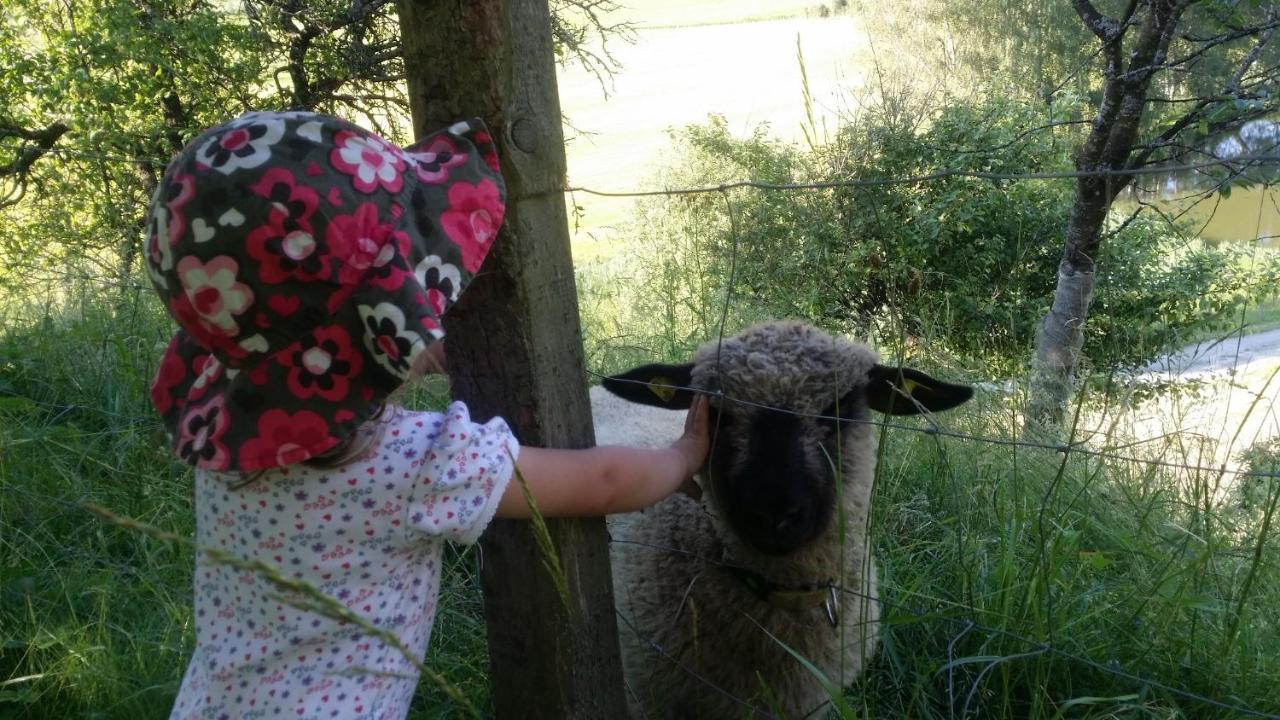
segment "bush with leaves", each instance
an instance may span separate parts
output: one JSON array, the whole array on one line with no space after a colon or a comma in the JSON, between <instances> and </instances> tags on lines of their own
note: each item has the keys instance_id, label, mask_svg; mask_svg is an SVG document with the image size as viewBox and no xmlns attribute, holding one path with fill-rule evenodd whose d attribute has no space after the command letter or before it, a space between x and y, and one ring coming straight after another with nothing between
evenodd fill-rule
<instances>
[{"instance_id":1,"label":"bush with leaves","mask_svg":"<svg viewBox=\"0 0 1280 720\"><path fill-rule=\"evenodd\" d=\"M633 255L627 265L640 289L620 306L622 327L645 327L652 336L641 343L672 349L715 331L726 291L733 324L768 316L800 317L835 331L867 335L905 332L911 339L1014 373L1052 299L1072 189L1071 180L995 179L974 174L1006 175L1070 170L1070 140L1057 136L1042 108L998 100L944 107L924 121L909 113L865 117L840 129L832 141L803 149L769 139L765 127L744 138L734 137L722 117L674 134L673 166L662 180L668 186L710 186L747 178L773 184L819 184L850 180L895 182L784 190L741 188L714 193L661 197L640 207L633 225ZM1168 224L1141 216L1117 223L1100 266L1101 275L1085 352L1096 367L1141 365L1198 333L1227 325L1243 306L1270 296L1280 279L1280 259L1232 248L1202 247Z\"/></svg>"}]
</instances>

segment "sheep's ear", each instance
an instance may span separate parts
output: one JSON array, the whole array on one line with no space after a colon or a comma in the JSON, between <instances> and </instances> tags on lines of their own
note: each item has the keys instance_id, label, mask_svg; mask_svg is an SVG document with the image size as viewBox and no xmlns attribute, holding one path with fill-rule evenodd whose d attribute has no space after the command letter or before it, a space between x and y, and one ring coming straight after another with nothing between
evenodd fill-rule
<instances>
[{"instance_id":1,"label":"sheep's ear","mask_svg":"<svg viewBox=\"0 0 1280 720\"><path fill-rule=\"evenodd\" d=\"M972 397L974 391L970 386L947 383L937 380L922 372L910 368L875 365L869 372L866 392L868 407L882 413L892 415L914 415L924 411L937 412L949 409L964 403Z\"/></svg>"},{"instance_id":2,"label":"sheep's ear","mask_svg":"<svg viewBox=\"0 0 1280 720\"><path fill-rule=\"evenodd\" d=\"M618 375L607 377L602 381L603 388L628 401L670 409L689 409L695 394L689 389L693 364L680 365L651 364L638 367Z\"/></svg>"}]
</instances>

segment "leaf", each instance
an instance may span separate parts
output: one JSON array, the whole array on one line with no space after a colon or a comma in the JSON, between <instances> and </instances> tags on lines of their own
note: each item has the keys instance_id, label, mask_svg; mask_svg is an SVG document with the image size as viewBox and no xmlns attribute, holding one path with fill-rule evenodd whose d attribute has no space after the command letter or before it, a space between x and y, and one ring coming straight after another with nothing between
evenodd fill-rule
<instances>
[{"instance_id":1,"label":"leaf","mask_svg":"<svg viewBox=\"0 0 1280 720\"><path fill-rule=\"evenodd\" d=\"M827 694L842 720L855 720L858 716L845 698L841 689L834 683L816 666L766 629L752 618L747 617L754 623L771 639L790 654L812 675L816 678Z\"/></svg>"},{"instance_id":2,"label":"leaf","mask_svg":"<svg viewBox=\"0 0 1280 720\"><path fill-rule=\"evenodd\" d=\"M524 498L530 510L530 521L533 533L544 567L551 579L567 615L572 615L572 607L569 597L567 577L544 519L537 507L527 483L515 462L515 457L510 455L515 476L521 487Z\"/></svg>"},{"instance_id":3,"label":"leaf","mask_svg":"<svg viewBox=\"0 0 1280 720\"><path fill-rule=\"evenodd\" d=\"M1141 696L1136 693L1109 697L1093 696L1084 696L1067 700L1060 705L1054 719L1064 718L1066 710L1079 706L1087 706L1125 704L1139 701Z\"/></svg>"}]
</instances>

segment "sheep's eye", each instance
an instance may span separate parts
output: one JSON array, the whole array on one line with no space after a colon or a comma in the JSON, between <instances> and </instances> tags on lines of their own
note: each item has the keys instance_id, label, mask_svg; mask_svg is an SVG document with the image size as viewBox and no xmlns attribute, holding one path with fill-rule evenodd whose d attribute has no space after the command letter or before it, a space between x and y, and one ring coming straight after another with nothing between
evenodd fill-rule
<instances>
[{"instance_id":1,"label":"sheep's eye","mask_svg":"<svg viewBox=\"0 0 1280 720\"><path fill-rule=\"evenodd\" d=\"M838 430L842 421L849 419L844 412L838 412L835 404L824 409L820 414L820 417L816 418L819 424L833 431Z\"/></svg>"},{"instance_id":2,"label":"sheep's eye","mask_svg":"<svg viewBox=\"0 0 1280 720\"><path fill-rule=\"evenodd\" d=\"M847 395L838 402L830 405L822 411L819 422L833 430L839 430L842 424L855 420L857 416L857 407L852 397Z\"/></svg>"}]
</instances>

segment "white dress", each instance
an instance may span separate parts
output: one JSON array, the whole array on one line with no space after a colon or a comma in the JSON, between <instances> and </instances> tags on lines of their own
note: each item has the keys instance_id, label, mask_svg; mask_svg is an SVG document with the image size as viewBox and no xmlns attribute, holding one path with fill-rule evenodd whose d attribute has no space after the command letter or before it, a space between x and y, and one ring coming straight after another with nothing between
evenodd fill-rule
<instances>
[{"instance_id":1,"label":"white dress","mask_svg":"<svg viewBox=\"0 0 1280 720\"><path fill-rule=\"evenodd\" d=\"M394 633L420 660L425 653L436 610L443 542L474 543L489 523L512 473L518 445L503 419L473 424L465 405L456 402L444 413L416 412L387 407L380 440L365 455L340 468L320 469L299 465L274 470L240 490L229 490L226 476L196 471L197 543L249 560L261 560L316 588L384 630ZM201 552L195 568L196 647L170 718L286 718L397 719L406 716L419 672L400 652L350 624L295 606L298 601L257 574L219 564Z\"/></svg>"}]
</instances>

